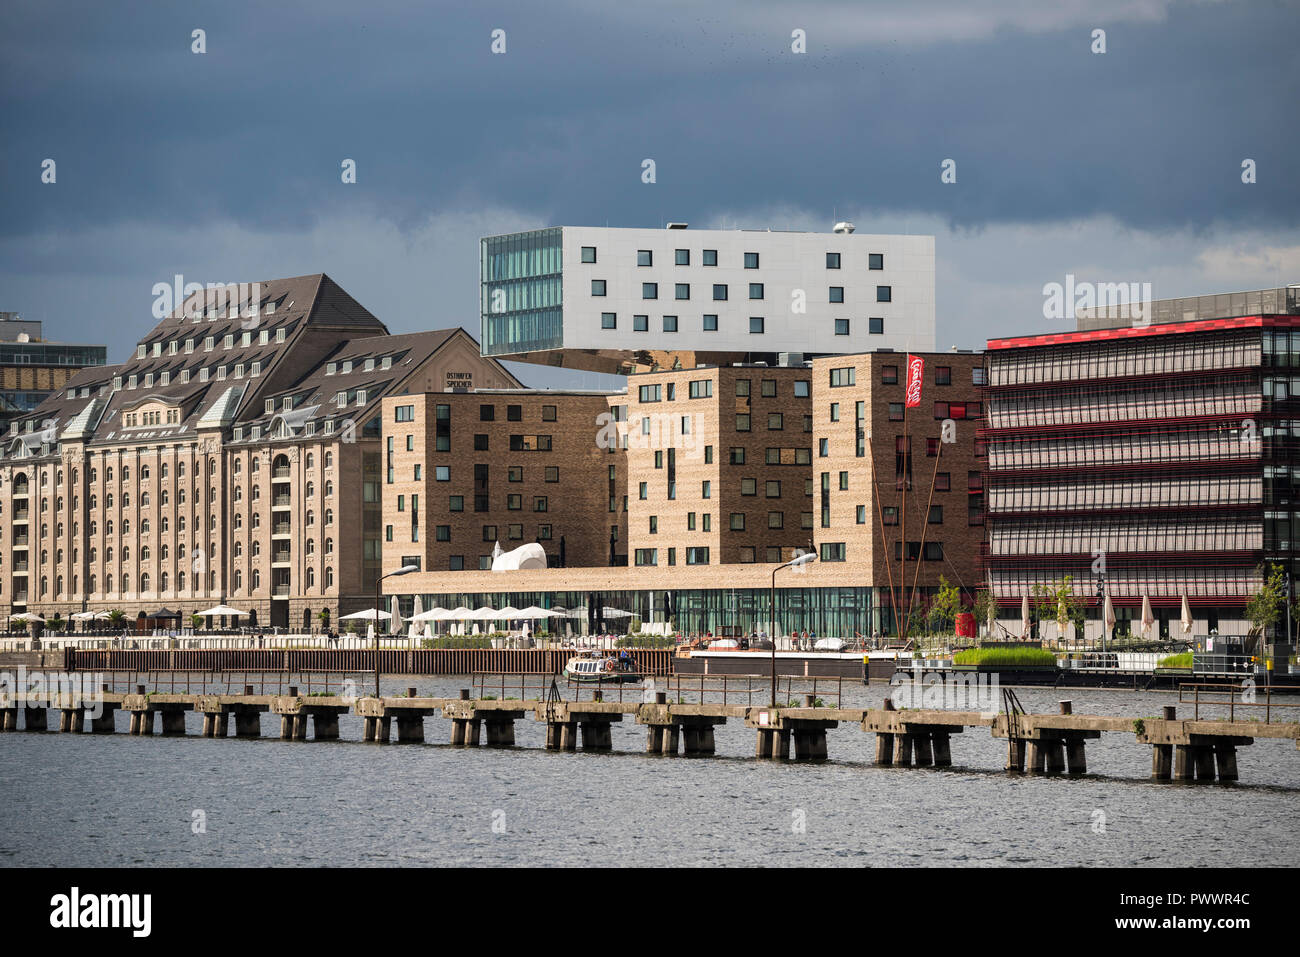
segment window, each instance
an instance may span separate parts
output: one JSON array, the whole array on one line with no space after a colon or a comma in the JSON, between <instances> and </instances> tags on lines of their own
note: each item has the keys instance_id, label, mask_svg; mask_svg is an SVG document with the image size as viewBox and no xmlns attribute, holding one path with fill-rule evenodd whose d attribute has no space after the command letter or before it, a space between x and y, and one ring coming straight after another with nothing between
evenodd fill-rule
<instances>
[{"instance_id":1,"label":"window","mask_svg":"<svg viewBox=\"0 0 1300 957\"><path fill-rule=\"evenodd\" d=\"M746 413L736 413L736 431L741 432L749 432L751 429L751 416Z\"/></svg>"},{"instance_id":2,"label":"window","mask_svg":"<svg viewBox=\"0 0 1300 957\"><path fill-rule=\"evenodd\" d=\"M784 519L784 513L779 511L769 511L768 516L768 529L783 529Z\"/></svg>"},{"instance_id":3,"label":"window","mask_svg":"<svg viewBox=\"0 0 1300 957\"><path fill-rule=\"evenodd\" d=\"M717 266L717 249L704 249L702 252L702 265L707 266Z\"/></svg>"},{"instance_id":4,"label":"window","mask_svg":"<svg viewBox=\"0 0 1300 957\"><path fill-rule=\"evenodd\" d=\"M749 332L752 334L762 334L764 331L764 317L749 317Z\"/></svg>"},{"instance_id":5,"label":"window","mask_svg":"<svg viewBox=\"0 0 1300 957\"><path fill-rule=\"evenodd\" d=\"M606 296L606 280L600 279L593 279L591 282L591 294L595 297L602 297Z\"/></svg>"},{"instance_id":6,"label":"window","mask_svg":"<svg viewBox=\"0 0 1300 957\"><path fill-rule=\"evenodd\" d=\"M701 495L702 499L711 499L711 481L706 480L702 482L701 491Z\"/></svg>"},{"instance_id":7,"label":"window","mask_svg":"<svg viewBox=\"0 0 1300 957\"><path fill-rule=\"evenodd\" d=\"M712 380L696 380L689 382L688 393L690 399L704 398L712 396Z\"/></svg>"},{"instance_id":8,"label":"window","mask_svg":"<svg viewBox=\"0 0 1300 957\"><path fill-rule=\"evenodd\" d=\"M703 331L707 332L716 331L718 330L718 316L715 314L705 314L703 317Z\"/></svg>"},{"instance_id":9,"label":"window","mask_svg":"<svg viewBox=\"0 0 1300 957\"><path fill-rule=\"evenodd\" d=\"M769 431L783 430L783 413L768 413L767 427Z\"/></svg>"},{"instance_id":10,"label":"window","mask_svg":"<svg viewBox=\"0 0 1300 957\"><path fill-rule=\"evenodd\" d=\"M756 489L756 479L752 478L741 478L740 494L743 496L753 496L757 494Z\"/></svg>"},{"instance_id":11,"label":"window","mask_svg":"<svg viewBox=\"0 0 1300 957\"><path fill-rule=\"evenodd\" d=\"M904 417L904 403L889 403L888 417L890 421L902 421Z\"/></svg>"},{"instance_id":12,"label":"window","mask_svg":"<svg viewBox=\"0 0 1300 957\"><path fill-rule=\"evenodd\" d=\"M856 524L866 524L866 505L858 505L856 508Z\"/></svg>"},{"instance_id":13,"label":"window","mask_svg":"<svg viewBox=\"0 0 1300 957\"><path fill-rule=\"evenodd\" d=\"M818 438L819 450L819 457L826 457L829 455L828 446L828 438L824 437Z\"/></svg>"},{"instance_id":14,"label":"window","mask_svg":"<svg viewBox=\"0 0 1300 957\"><path fill-rule=\"evenodd\" d=\"M596 247L592 246L583 246L581 249L581 263L596 263Z\"/></svg>"},{"instance_id":15,"label":"window","mask_svg":"<svg viewBox=\"0 0 1300 957\"><path fill-rule=\"evenodd\" d=\"M737 379L735 393L739 397L746 397L750 395L751 389L751 380L747 379Z\"/></svg>"},{"instance_id":16,"label":"window","mask_svg":"<svg viewBox=\"0 0 1300 957\"><path fill-rule=\"evenodd\" d=\"M690 253L689 249L675 249L675 264L680 266L683 265L690 265Z\"/></svg>"},{"instance_id":17,"label":"window","mask_svg":"<svg viewBox=\"0 0 1300 957\"><path fill-rule=\"evenodd\" d=\"M844 292L843 287L837 286L831 286L829 289L829 303L844 303Z\"/></svg>"},{"instance_id":18,"label":"window","mask_svg":"<svg viewBox=\"0 0 1300 957\"><path fill-rule=\"evenodd\" d=\"M557 421L557 406L553 405L543 405L541 419L545 422L553 422Z\"/></svg>"},{"instance_id":19,"label":"window","mask_svg":"<svg viewBox=\"0 0 1300 957\"><path fill-rule=\"evenodd\" d=\"M839 471L839 490L849 490L849 473L846 471Z\"/></svg>"},{"instance_id":20,"label":"window","mask_svg":"<svg viewBox=\"0 0 1300 957\"><path fill-rule=\"evenodd\" d=\"M732 531L741 531L745 530L745 513L731 513L729 519L729 526Z\"/></svg>"},{"instance_id":21,"label":"window","mask_svg":"<svg viewBox=\"0 0 1300 957\"><path fill-rule=\"evenodd\" d=\"M713 289L712 297L714 301L727 301L728 297L728 284L713 284L712 291Z\"/></svg>"},{"instance_id":22,"label":"window","mask_svg":"<svg viewBox=\"0 0 1300 957\"><path fill-rule=\"evenodd\" d=\"M869 255L869 270L879 270L883 269L883 254L873 253Z\"/></svg>"},{"instance_id":23,"label":"window","mask_svg":"<svg viewBox=\"0 0 1300 957\"><path fill-rule=\"evenodd\" d=\"M949 417L949 403L945 402L934 402L934 417L941 420Z\"/></svg>"},{"instance_id":24,"label":"window","mask_svg":"<svg viewBox=\"0 0 1300 957\"><path fill-rule=\"evenodd\" d=\"M883 509L883 525L898 525L898 507L885 506Z\"/></svg>"},{"instance_id":25,"label":"window","mask_svg":"<svg viewBox=\"0 0 1300 957\"><path fill-rule=\"evenodd\" d=\"M981 386L988 384L988 377L987 370L983 367L976 367L972 369L972 382L974 385Z\"/></svg>"},{"instance_id":26,"label":"window","mask_svg":"<svg viewBox=\"0 0 1300 957\"><path fill-rule=\"evenodd\" d=\"M764 283L749 283L749 300L762 300L764 297Z\"/></svg>"},{"instance_id":27,"label":"window","mask_svg":"<svg viewBox=\"0 0 1300 957\"><path fill-rule=\"evenodd\" d=\"M887 303L892 301L892 287L885 285L878 285L876 291L876 301L879 303Z\"/></svg>"},{"instance_id":28,"label":"window","mask_svg":"<svg viewBox=\"0 0 1300 957\"><path fill-rule=\"evenodd\" d=\"M605 312L601 314L601 329L616 329L616 313Z\"/></svg>"},{"instance_id":29,"label":"window","mask_svg":"<svg viewBox=\"0 0 1300 957\"><path fill-rule=\"evenodd\" d=\"M705 565L709 564L709 547L688 547L686 550L686 563L689 565Z\"/></svg>"},{"instance_id":30,"label":"window","mask_svg":"<svg viewBox=\"0 0 1300 957\"><path fill-rule=\"evenodd\" d=\"M850 320L838 318L834 320L834 334L846 336L850 335Z\"/></svg>"},{"instance_id":31,"label":"window","mask_svg":"<svg viewBox=\"0 0 1300 957\"><path fill-rule=\"evenodd\" d=\"M464 555L451 555L448 560L449 564L448 565L449 570L464 570Z\"/></svg>"},{"instance_id":32,"label":"window","mask_svg":"<svg viewBox=\"0 0 1300 957\"><path fill-rule=\"evenodd\" d=\"M657 565L657 549L635 549L634 563L638 566L650 566Z\"/></svg>"},{"instance_id":33,"label":"window","mask_svg":"<svg viewBox=\"0 0 1300 957\"><path fill-rule=\"evenodd\" d=\"M829 252L826 255L826 268L831 269L841 269L841 254Z\"/></svg>"},{"instance_id":34,"label":"window","mask_svg":"<svg viewBox=\"0 0 1300 957\"><path fill-rule=\"evenodd\" d=\"M642 296L643 300L653 300L657 299L657 283L650 282L646 282L642 284Z\"/></svg>"},{"instance_id":35,"label":"window","mask_svg":"<svg viewBox=\"0 0 1300 957\"><path fill-rule=\"evenodd\" d=\"M407 405L405 406L397 406L395 409L395 422L409 422L414 421L414 405Z\"/></svg>"},{"instance_id":36,"label":"window","mask_svg":"<svg viewBox=\"0 0 1300 957\"><path fill-rule=\"evenodd\" d=\"M640 267L648 267L653 265L653 255L651 250L637 250L637 265Z\"/></svg>"},{"instance_id":37,"label":"window","mask_svg":"<svg viewBox=\"0 0 1300 957\"><path fill-rule=\"evenodd\" d=\"M884 319L881 317L870 317L868 321L869 323L869 334L883 334L883 327Z\"/></svg>"},{"instance_id":38,"label":"window","mask_svg":"<svg viewBox=\"0 0 1300 957\"><path fill-rule=\"evenodd\" d=\"M831 368L829 375L829 383L830 387L842 387L855 385L855 367Z\"/></svg>"},{"instance_id":39,"label":"window","mask_svg":"<svg viewBox=\"0 0 1300 957\"><path fill-rule=\"evenodd\" d=\"M495 421L495 407L491 405L480 405L480 421Z\"/></svg>"},{"instance_id":40,"label":"window","mask_svg":"<svg viewBox=\"0 0 1300 957\"><path fill-rule=\"evenodd\" d=\"M678 332L678 317L675 315L666 315L662 317L664 332Z\"/></svg>"},{"instance_id":41,"label":"window","mask_svg":"<svg viewBox=\"0 0 1300 957\"><path fill-rule=\"evenodd\" d=\"M936 491L949 491L951 486L951 477L949 472L941 472L936 474L934 487Z\"/></svg>"},{"instance_id":42,"label":"window","mask_svg":"<svg viewBox=\"0 0 1300 957\"><path fill-rule=\"evenodd\" d=\"M793 393L796 398L804 398L810 396L810 380L796 380L793 385Z\"/></svg>"},{"instance_id":43,"label":"window","mask_svg":"<svg viewBox=\"0 0 1300 957\"><path fill-rule=\"evenodd\" d=\"M941 366L935 366L935 385L951 385L951 367Z\"/></svg>"},{"instance_id":44,"label":"window","mask_svg":"<svg viewBox=\"0 0 1300 957\"><path fill-rule=\"evenodd\" d=\"M749 269L755 269L759 268L759 253L755 252L744 252L744 268Z\"/></svg>"},{"instance_id":45,"label":"window","mask_svg":"<svg viewBox=\"0 0 1300 957\"><path fill-rule=\"evenodd\" d=\"M449 511L454 512L464 512L464 500L462 495L449 496Z\"/></svg>"},{"instance_id":46,"label":"window","mask_svg":"<svg viewBox=\"0 0 1300 957\"><path fill-rule=\"evenodd\" d=\"M450 480L450 466L435 466L435 480L439 482L445 482Z\"/></svg>"},{"instance_id":47,"label":"window","mask_svg":"<svg viewBox=\"0 0 1300 957\"><path fill-rule=\"evenodd\" d=\"M675 298L678 300L690 300L690 287L689 283L675 283Z\"/></svg>"},{"instance_id":48,"label":"window","mask_svg":"<svg viewBox=\"0 0 1300 957\"><path fill-rule=\"evenodd\" d=\"M633 315L634 331L640 332L644 332L648 331L648 315Z\"/></svg>"},{"instance_id":49,"label":"window","mask_svg":"<svg viewBox=\"0 0 1300 957\"><path fill-rule=\"evenodd\" d=\"M846 560L846 547L844 542L834 543L827 542L821 544L820 551L820 560L823 562L842 562Z\"/></svg>"}]
</instances>

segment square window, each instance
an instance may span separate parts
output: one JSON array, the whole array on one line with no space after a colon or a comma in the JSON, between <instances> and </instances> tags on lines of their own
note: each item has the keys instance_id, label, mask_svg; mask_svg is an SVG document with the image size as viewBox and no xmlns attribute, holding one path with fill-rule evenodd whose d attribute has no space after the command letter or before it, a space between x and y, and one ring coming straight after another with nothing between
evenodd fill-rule
<instances>
[{"instance_id":1,"label":"square window","mask_svg":"<svg viewBox=\"0 0 1300 957\"><path fill-rule=\"evenodd\" d=\"M728 298L728 288L727 284L713 284L713 299L716 301L726 301Z\"/></svg>"},{"instance_id":2,"label":"square window","mask_svg":"<svg viewBox=\"0 0 1300 957\"><path fill-rule=\"evenodd\" d=\"M826 255L826 268L831 269L841 269L841 254L829 252Z\"/></svg>"},{"instance_id":3,"label":"square window","mask_svg":"<svg viewBox=\"0 0 1300 957\"><path fill-rule=\"evenodd\" d=\"M869 320L869 334L883 334L883 317L871 317Z\"/></svg>"},{"instance_id":4,"label":"square window","mask_svg":"<svg viewBox=\"0 0 1300 957\"><path fill-rule=\"evenodd\" d=\"M833 286L829 288L829 302L834 303L844 303L844 292L843 287Z\"/></svg>"},{"instance_id":5,"label":"square window","mask_svg":"<svg viewBox=\"0 0 1300 957\"><path fill-rule=\"evenodd\" d=\"M678 332L678 317L674 315L665 315L663 318L663 332Z\"/></svg>"},{"instance_id":6,"label":"square window","mask_svg":"<svg viewBox=\"0 0 1300 957\"><path fill-rule=\"evenodd\" d=\"M591 282L591 292L593 296L602 297L606 296L606 280L600 279L593 279Z\"/></svg>"},{"instance_id":7,"label":"square window","mask_svg":"<svg viewBox=\"0 0 1300 957\"><path fill-rule=\"evenodd\" d=\"M903 403L889 403L889 408L888 413L890 421L902 421L904 417L904 407Z\"/></svg>"},{"instance_id":8,"label":"square window","mask_svg":"<svg viewBox=\"0 0 1300 957\"><path fill-rule=\"evenodd\" d=\"M637 250L637 265L640 267L648 267L653 265L653 255L651 250Z\"/></svg>"},{"instance_id":9,"label":"square window","mask_svg":"<svg viewBox=\"0 0 1300 957\"><path fill-rule=\"evenodd\" d=\"M652 300L657 299L657 283L650 282L642 283L642 298L645 300Z\"/></svg>"},{"instance_id":10,"label":"square window","mask_svg":"<svg viewBox=\"0 0 1300 957\"><path fill-rule=\"evenodd\" d=\"M793 385L793 395L798 398L810 397L810 380L796 380Z\"/></svg>"},{"instance_id":11,"label":"square window","mask_svg":"<svg viewBox=\"0 0 1300 957\"><path fill-rule=\"evenodd\" d=\"M648 331L648 315L634 315L633 319L634 325L634 331L643 332Z\"/></svg>"},{"instance_id":12,"label":"square window","mask_svg":"<svg viewBox=\"0 0 1300 957\"><path fill-rule=\"evenodd\" d=\"M601 325L602 329L616 329L616 313L601 313Z\"/></svg>"},{"instance_id":13,"label":"square window","mask_svg":"<svg viewBox=\"0 0 1300 957\"><path fill-rule=\"evenodd\" d=\"M873 253L869 255L869 269L874 270L879 270L883 269L883 254Z\"/></svg>"},{"instance_id":14,"label":"square window","mask_svg":"<svg viewBox=\"0 0 1300 957\"><path fill-rule=\"evenodd\" d=\"M690 253L689 249L675 249L675 265L690 265Z\"/></svg>"},{"instance_id":15,"label":"square window","mask_svg":"<svg viewBox=\"0 0 1300 957\"><path fill-rule=\"evenodd\" d=\"M894 365L886 365L882 367L882 384L897 384L898 380L898 368Z\"/></svg>"},{"instance_id":16,"label":"square window","mask_svg":"<svg viewBox=\"0 0 1300 957\"><path fill-rule=\"evenodd\" d=\"M702 251L702 264L705 266L717 266L717 249L706 249Z\"/></svg>"},{"instance_id":17,"label":"square window","mask_svg":"<svg viewBox=\"0 0 1300 957\"><path fill-rule=\"evenodd\" d=\"M762 300L764 297L764 283L749 283L749 300Z\"/></svg>"},{"instance_id":18,"label":"square window","mask_svg":"<svg viewBox=\"0 0 1300 957\"><path fill-rule=\"evenodd\" d=\"M749 269L755 269L759 268L759 253L755 252L744 252L744 268Z\"/></svg>"},{"instance_id":19,"label":"square window","mask_svg":"<svg viewBox=\"0 0 1300 957\"><path fill-rule=\"evenodd\" d=\"M837 319L834 320L834 331L835 335L841 335L846 336L850 334L850 321L847 319Z\"/></svg>"},{"instance_id":20,"label":"square window","mask_svg":"<svg viewBox=\"0 0 1300 957\"><path fill-rule=\"evenodd\" d=\"M581 249L581 262L586 263L596 263L596 247L592 246L583 246Z\"/></svg>"},{"instance_id":21,"label":"square window","mask_svg":"<svg viewBox=\"0 0 1300 957\"><path fill-rule=\"evenodd\" d=\"M440 482L449 481L450 479L450 466L435 466L435 480Z\"/></svg>"},{"instance_id":22,"label":"square window","mask_svg":"<svg viewBox=\"0 0 1300 957\"><path fill-rule=\"evenodd\" d=\"M764 317L749 317L749 330L751 334L762 334L764 331Z\"/></svg>"},{"instance_id":23,"label":"square window","mask_svg":"<svg viewBox=\"0 0 1300 957\"><path fill-rule=\"evenodd\" d=\"M690 300L690 287L689 283L675 283L675 298L678 300Z\"/></svg>"},{"instance_id":24,"label":"square window","mask_svg":"<svg viewBox=\"0 0 1300 957\"><path fill-rule=\"evenodd\" d=\"M495 407L491 405L480 405L480 421L495 421Z\"/></svg>"},{"instance_id":25,"label":"square window","mask_svg":"<svg viewBox=\"0 0 1300 957\"><path fill-rule=\"evenodd\" d=\"M703 331L709 332L718 330L718 316L715 314L705 314L703 317Z\"/></svg>"},{"instance_id":26,"label":"square window","mask_svg":"<svg viewBox=\"0 0 1300 957\"><path fill-rule=\"evenodd\" d=\"M939 366L935 366L935 385L951 385L951 367Z\"/></svg>"},{"instance_id":27,"label":"square window","mask_svg":"<svg viewBox=\"0 0 1300 957\"><path fill-rule=\"evenodd\" d=\"M887 303L892 301L892 286L881 285L877 286L876 301L882 303Z\"/></svg>"}]
</instances>

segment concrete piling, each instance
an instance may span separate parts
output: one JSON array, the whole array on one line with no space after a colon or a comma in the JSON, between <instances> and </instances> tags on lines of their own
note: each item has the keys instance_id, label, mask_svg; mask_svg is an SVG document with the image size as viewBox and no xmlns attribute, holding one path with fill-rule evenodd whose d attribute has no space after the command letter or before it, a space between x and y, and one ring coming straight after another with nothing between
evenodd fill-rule
<instances>
[{"instance_id":1,"label":"concrete piling","mask_svg":"<svg viewBox=\"0 0 1300 957\"><path fill-rule=\"evenodd\" d=\"M166 736L183 736L186 730L185 725L185 711L171 708L162 710L162 733Z\"/></svg>"}]
</instances>

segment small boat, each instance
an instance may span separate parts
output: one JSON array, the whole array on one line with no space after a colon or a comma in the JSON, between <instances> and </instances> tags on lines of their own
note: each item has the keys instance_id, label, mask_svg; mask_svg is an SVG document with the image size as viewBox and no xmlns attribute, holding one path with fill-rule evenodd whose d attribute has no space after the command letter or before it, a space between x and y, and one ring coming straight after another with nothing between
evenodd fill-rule
<instances>
[{"instance_id":1,"label":"small boat","mask_svg":"<svg viewBox=\"0 0 1300 957\"><path fill-rule=\"evenodd\" d=\"M631 671L632 659L606 654L597 654L589 657L577 656L569 659L562 673L567 680L576 682L605 683L636 682L641 680L642 676Z\"/></svg>"}]
</instances>

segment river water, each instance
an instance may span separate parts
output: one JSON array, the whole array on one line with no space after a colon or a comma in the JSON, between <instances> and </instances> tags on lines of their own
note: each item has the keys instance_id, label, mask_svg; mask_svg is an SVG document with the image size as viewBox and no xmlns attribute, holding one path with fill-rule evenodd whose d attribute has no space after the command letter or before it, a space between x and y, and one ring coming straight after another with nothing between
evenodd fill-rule
<instances>
[{"instance_id":1,"label":"river water","mask_svg":"<svg viewBox=\"0 0 1300 957\"><path fill-rule=\"evenodd\" d=\"M203 739L198 716L189 715L187 738L131 737L120 713L116 735L0 734L0 866L723 865L924 865L1297 866L1300 859L1294 821L1300 810L1300 754L1292 741L1262 740L1238 750L1241 781L1235 785L1155 783L1149 780L1151 755L1128 734L1107 734L1087 744L1087 778L1009 776L1002 771L1006 744L979 728L952 737L952 769L879 768L872 765L874 737L849 724L828 732L829 762L813 765L754 760L754 732L735 719L717 729L715 758L678 758L644 755L645 729L628 718L613 727L613 754L543 751L544 729L530 718L516 722L515 749L450 748L448 720L426 719L426 745L362 744L360 718L342 716L339 742L280 742L276 716L262 716L263 739ZM1017 689L1027 712L1056 712L1059 699L1071 698L1075 712L1150 717L1177 697L1156 692ZM468 679L411 677L384 680L384 693L454 696ZM888 688L844 682L845 707L879 706Z\"/></svg>"}]
</instances>

